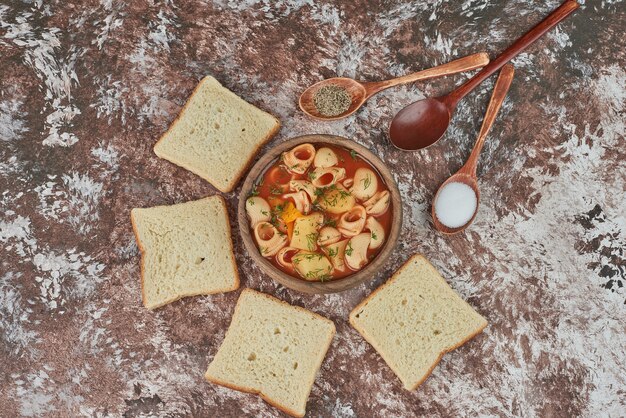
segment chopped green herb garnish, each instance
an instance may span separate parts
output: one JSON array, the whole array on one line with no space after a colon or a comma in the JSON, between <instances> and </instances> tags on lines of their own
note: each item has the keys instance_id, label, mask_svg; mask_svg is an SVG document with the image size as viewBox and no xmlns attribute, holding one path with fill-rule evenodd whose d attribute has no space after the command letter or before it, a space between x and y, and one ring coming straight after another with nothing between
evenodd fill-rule
<instances>
[{"instance_id":1,"label":"chopped green herb garnish","mask_svg":"<svg viewBox=\"0 0 626 418\"><path fill-rule=\"evenodd\" d=\"M373 240L377 240L377 236L375 232L371 232L371 237Z\"/></svg>"},{"instance_id":2,"label":"chopped green herb garnish","mask_svg":"<svg viewBox=\"0 0 626 418\"><path fill-rule=\"evenodd\" d=\"M355 150L350 150L350 156L351 156L353 160L357 160L358 156L358 155Z\"/></svg>"},{"instance_id":3,"label":"chopped green herb garnish","mask_svg":"<svg viewBox=\"0 0 626 418\"><path fill-rule=\"evenodd\" d=\"M327 249L327 253L329 257L334 258L338 253L338 248L334 247L330 247Z\"/></svg>"},{"instance_id":4,"label":"chopped green herb garnish","mask_svg":"<svg viewBox=\"0 0 626 418\"><path fill-rule=\"evenodd\" d=\"M314 193L317 198L321 197L324 193L324 188L316 188Z\"/></svg>"},{"instance_id":5,"label":"chopped green herb garnish","mask_svg":"<svg viewBox=\"0 0 626 418\"><path fill-rule=\"evenodd\" d=\"M349 192L345 190L340 190L339 193L341 199L345 199L351 195L350 192Z\"/></svg>"},{"instance_id":6,"label":"chopped green herb garnish","mask_svg":"<svg viewBox=\"0 0 626 418\"><path fill-rule=\"evenodd\" d=\"M327 218L329 219L325 219L322 226L327 226L336 227L336 220L331 218Z\"/></svg>"},{"instance_id":7,"label":"chopped green herb garnish","mask_svg":"<svg viewBox=\"0 0 626 418\"><path fill-rule=\"evenodd\" d=\"M284 209L284 204L280 204L275 206L271 209L270 222L271 224L278 228L280 223L279 221L279 217L282 213Z\"/></svg>"},{"instance_id":8,"label":"chopped green herb garnish","mask_svg":"<svg viewBox=\"0 0 626 418\"><path fill-rule=\"evenodd\" d=\"M319 234L318 232L312 232L312 233L306 235L308 249L311 251L315 250L317 246L316 242Z\"/></svg>"},{"instance_id":9,"label":"chopped green herb garnish","mask_svg":"<svg viewBox=\"0 0 626 418\"><path fill-rule=\"evenodd\" d=\"M350 240L347 245L345 250L345 254L350 257L353 251L352 245Z\"/></svg>"},{"instance_id":10,"label":"chopped green herb garnish","mask_svg":"<svg viewBox=\"0 0 626 418\"><path fill-rule=\"evenodd\" d=\"M270 194L275 195L281 195L283 192L282 188L279 187L275 184L271 186L270 190Z\"/></svg>"},{"instance_id":11,"label":"chopped green herb garnish","mask_svg":"<svg viewBox=\"0 0 626 418\"><path fill-rule=\"evenodd\" d=\"M320 269L313 270L306 273L305 277L308 278L313 279L317 279L321 281L325 281L331 277L329 272L322 268L318 268Z\"/></svg>"},{"instance_id":12,"label":"chopped green herb garnish","mask_svg":"<svg viewBox=\"0 0 626 418\"><path fill-rule=\"evenodd\" d=\"M338 203L338 199L344 200L348 197L351 196L350 192L343 189L339 189L336 184L334 184L327 187L322 188L320 192L317 192L318 196L326 206L336 206ZM338 193L329 193L334 191L338 191ZM332 197L328 198L330 194Z\"/></svg>"},{"instance_id":13,"label":"chopped green herb garnish","mask_svg":"<svg viewBox=\"0 0 626 418\"><path fill-rule=\"evenodd\" d=\"M326 281L327 280L332 278L331 274L330 273L326 273L322 275L317 278L322 282Z\"/></svg>"},{"instance_id":14,"label":"chopped green herb garnish","mask_svg":"<svg viewBox=\"0 0 626 418\"><path fill-rule=\"evenodd\" d=\"M320 260L324 257L323 256L322 254L313 253L309 254L303 254L299 256L309 261L316 259Z\"/></svg>"},{"instance_id":15,"label":"chopped green herb garnish","mask_svg":"<svg viewBox=\"0 0 626 418\"><path fill-rule=\"evenodd\" d=\"M371 185L372 181L370 174L367 174L367 176L361 180L363 183L364 189L366 189Z\"/></svg>"}]
</instances>

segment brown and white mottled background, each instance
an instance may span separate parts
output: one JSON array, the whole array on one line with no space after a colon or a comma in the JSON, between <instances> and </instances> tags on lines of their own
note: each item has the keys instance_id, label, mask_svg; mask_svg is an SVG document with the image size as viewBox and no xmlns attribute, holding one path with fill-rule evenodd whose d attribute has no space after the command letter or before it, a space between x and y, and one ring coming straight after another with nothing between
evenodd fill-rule
<instances>
[{"instance_id":1,"label":"brown and white mottled background","mask_svg":"<svg viewBox=\"0 0 626 418\"><path fill-rule=\"evenodd\" d=\"M626 415L626 153L625 148L626 8L622 0L585 0L576 14L514 61L517 71L511 90L485 148L479 169L482 203L476 222L465 234L447 238L433 231L428 211L434 191L468 156L491 90L491 80L462 102L447 136L430 150L409 154L394 150L384 134L393 115L405 105L422 97L445 93L469 76L463 75L394 89L375 96L356 116L329 124L308 119L295 107L298 94L309 84L334 74L373 80L401 75L485 49L492 57L559 4L559 0L366 1L260 0L167 1L147 0L0 0L0 416L281 416L259 398L205 383L203 373L223 338L239 292L183 300L152 313L140 306L139 255L129 223L130 208L181 202L217 193L207 182L154 156L151 147L172 121L199 79L209 73L247 100L278 115L284 126L269 146L300 134L329 133L350 137L381 155L394 172L404 199L404 226L400 245L381 276L353 290L331 296L310 296L280 288L250 263L233 224L237 257L244 286L262 290L331 318L339 329L313 388L307 410L311 417L508 416L541 417L618 417ZM458 292L491 322L483 334L445 358L419 390L407 393L373 349L347 324L348 311L415 251L426 254ZM233 220L238 190L226 196Z\"/></svg>"}]
</instances>

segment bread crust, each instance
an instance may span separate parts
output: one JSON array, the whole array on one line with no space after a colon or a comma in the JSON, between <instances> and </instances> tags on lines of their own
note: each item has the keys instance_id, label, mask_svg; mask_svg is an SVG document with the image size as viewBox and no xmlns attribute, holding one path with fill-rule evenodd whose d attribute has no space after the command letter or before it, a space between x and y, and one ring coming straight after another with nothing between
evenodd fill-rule
<instances>
[{"instance_id":1,"label":"bread crust","mask_svg":"<svg viewBox=\"0 0 626 418\"><path fill-rule=\"evenodd\" d=\"M373 346L378 353L385 361L388 367L399 377L401 374L391 364L385 356L383 350L378 347L374 340L368 336L364 329L358 326L355 321L355 314L372 299L379 291L392 284L396 279L398 274L411 264L410 263L417 259L421 259L431 266L436 271L438 271L427 258L421 254L417 253L412 256L399 268L395 272L390 279L376 289L356 306L349 314L349 323L369 344ZM423 378L411 387L404 386L407 390L412 391L422 384L431 374L434 369L439 363L445 354L463 345L470 340L483 331L488 324L485 319L484 324L459 343L451 347L447 347L439 353L437 358L426 373L424 374ZM438 274L439 277L448 287L449 285L442 276Z\"/></svg>"},{"instance_id":2,"label":"bread crust","mask_svg":"<svg viewBox=\"0 0 626 418\"><path fill-rule=\"evenodd\" d=\"M272 117L276 123L275 127L261 140L253 151L247 161L229 184L224 189L215 184L207 177L194 172L190 167L181 162L174 162L159 155L156 151L158 145L179 121L179 120L186 110L192 98L196 95L202 84L213 77L211 76L204 76L198 83L176 117L169 126L167 130L162 134L153 147L153 150L159 158L164 159L197 175L205 180L222 193L228 193L233 190L252 163L259 150L278 132L281 126L280 120L275 116L261 109L257 108ZM216 81L223 87L223 86L217 79ZM257 107L245 101L250 105Z\"/></svg>"},{"instance_id":3,"label":"bread crust","mask_svg":"<svg viewBox=\"0 0 626 418\"><path fill-rule=\"evenodd\" d=\"M279 130L281 126L280 120L274 116L264 111L266 113L273 117L276 122L275 127L259 142L254 151L250 153L250 156L247 161L242 167L241 169L233 179L230 185L224 190L222 190L215 186L219 190L225 193L231 192L240 181L244 173L248 170L255 158L258 154L260 149L270 141L276 134ZM204 180L210 181L206 179Z\"/></svg>"},{"instance_id":4,"label":"bread crust","mask_svg":"<svg viewBox=\"0 0 626 418\"><path fill-rule=\"evenodd\" d=\"M140 251L141 258L140 265L140 275L142 294L142 303L146 309L153 310L174 302L185 297L196 296L200 296L200 294L181 294L167 300L160 304L149 306L147 303L145 288L145 256L146 250L140 239L137 223L133 215L134 208L131 212L131 223L137 244ZM226 201L221 195L214 195L212 196L208 196L198 200L217 198L221 203L225 213L226 220L228 227L228 238L230 245L230 251L232 255L232 263L234 270L235 277L234 286L222 289L217 289L211 292L201 294L203 295L207 295L232 291L237 290L240 285L240 280L239 271L235 260L230 221L228 215Z\"/></svg>"},{"instance_id":5,"label":"bread crust","mask_svg":"<svg viewBox=\"0 0 626 418\"><path fill-rule=\"evenodd\" d=\"M303 417L306 411L302 414L293 410L286 406L279 403L265 394L259 389L245 387L221 380L210 375L207 369L204 376L207 381L225 387L243 392L259 395L264 401L287 414L296 417ZM262 296L272 301L281 303L291 308L294 308L315 318L320 319L332 326L332 330L327 341L325 341L325 353L320 362L315 365L316 370L319 370L329 348L336 333L336 327L333 321L307 309L294 305L288 303L265 293L249 288L244 288L241 293L239 300L246 293L250 293ZM310 382L306 382L308 386L307 400L310 395L317 372ZM238 300L232 319L234 318L240 308ZM230 324L228 329L230 330Z\"/></svg>"}]
</instances>

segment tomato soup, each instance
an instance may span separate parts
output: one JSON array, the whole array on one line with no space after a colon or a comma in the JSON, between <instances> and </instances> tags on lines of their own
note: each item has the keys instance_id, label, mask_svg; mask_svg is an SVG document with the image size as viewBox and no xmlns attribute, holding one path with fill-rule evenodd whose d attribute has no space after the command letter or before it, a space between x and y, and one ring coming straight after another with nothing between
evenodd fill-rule
<instances>
[{"instance_id":1,"label":"tomato soup","mask_svg":"<svg viewBox=\"0 0 626 418\"><path fill-rule=\"evenodd\" d=\"M339 279L348 276L365 267L383 248L390 230L393 210L389 191L382 178L375 168L353 150L326 144L301 144L282 154L280 159L267 168L246 201L246 209L252 233L260 253L279 269L295 277L311 281L323 281Z\"/></svg>"}]
</instances>

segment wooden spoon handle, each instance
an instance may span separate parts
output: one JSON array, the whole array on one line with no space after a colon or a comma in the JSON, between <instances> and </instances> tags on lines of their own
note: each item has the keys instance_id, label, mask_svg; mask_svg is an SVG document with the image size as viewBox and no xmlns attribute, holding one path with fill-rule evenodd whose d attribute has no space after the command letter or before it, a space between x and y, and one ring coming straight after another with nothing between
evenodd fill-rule
<instances>
[{"instance_id":1,"label":"wooden spoon handle","mask_svg":"<svg viewBox=\"0 0 626 418\"><path fill-rule=\"evenodd\" d=\"M514 73L514 68L512 64L507 64L501 70L495 85L478 137L470 156L461 171L475 178L477 165L480 153L483 147L487 135L495 121L496 117L509 89L513 79Z\"/></svg>"},{"instance_id":2,"label":"wooden spoon handle","mask_svg":"<svg viewBox=\"0 0 626 418\"><path fill-rule=\"evenodd\" d=\"M441 65L435 67L410 74L393 79L379 82L362 82L366 89L366 98L385 89L398 85L434 78L450 75L483 67L489 63L489 55L483 52L470 55Z\"/></svg>"},{"instance_id":3,"label":"wooden spoon handle","mask_svg":"<svg viewBox=\"0 0 626 418\"><path fill-rule=\"evenodd\" d=\"M520 38L508 48L498 57L487 65L477 74L471 79L444 98L444 102L450 107L455 107L459 100L461 99L487 78L498 70L505 64L516 56L577 9L580 5L574 0L566 0L563 4L556 9L541 22Z\"/></svg>"}]
</instances>

